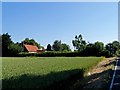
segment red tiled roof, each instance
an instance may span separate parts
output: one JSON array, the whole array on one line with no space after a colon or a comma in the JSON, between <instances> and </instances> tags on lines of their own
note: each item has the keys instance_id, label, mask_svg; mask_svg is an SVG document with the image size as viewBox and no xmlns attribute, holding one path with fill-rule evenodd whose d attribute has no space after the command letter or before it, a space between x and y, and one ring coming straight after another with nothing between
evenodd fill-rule
<instances>
[{"instance_id":1,"label":"red tiled roof","mask_svg":"<svg viewBox=\"0 0 120 90\"><path fill-rule=\"evenodd\" d=\"M24 45L25 47L28 51L29 52L37 52L38 48L37 46L31 45Z\"/></svg>"}]
</instances>

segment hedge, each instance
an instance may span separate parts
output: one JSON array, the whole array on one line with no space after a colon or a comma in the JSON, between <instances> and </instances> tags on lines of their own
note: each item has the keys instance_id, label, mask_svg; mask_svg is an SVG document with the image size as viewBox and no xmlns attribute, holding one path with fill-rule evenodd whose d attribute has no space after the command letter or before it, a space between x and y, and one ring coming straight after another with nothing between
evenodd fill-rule
<instances>
[{"instance_id":1,"label":"hedge","mask_svg":"<svg viewBox=\"0 0 120 90\"><path fill-rule=\"evenodd\" d=\"M65 57L63 56L67 57L71 57L80 56L80 53L78 52L60 52L50 51L52 52L48 52L34 53L25 53L23 52L19 54L20 57L33 56L46 57Z\"/></svg>"},{"instance_id":2,"label":"hedge","mask_svg":"<svg viewBox=\"0 0 120 90\"><path fill-rule=\"evenodd\" d=\"M60 52L52 51L48 51L48 52L34 53L29 53L25 52L19 53L19 55L17 56L22 57L32 56L39 57L71 57L84 56L101 56L110 57L109 53L107 52L101 52L99 55L91 54L84 52L74 51L76 52Z\"/></svg>"}]
</instances>

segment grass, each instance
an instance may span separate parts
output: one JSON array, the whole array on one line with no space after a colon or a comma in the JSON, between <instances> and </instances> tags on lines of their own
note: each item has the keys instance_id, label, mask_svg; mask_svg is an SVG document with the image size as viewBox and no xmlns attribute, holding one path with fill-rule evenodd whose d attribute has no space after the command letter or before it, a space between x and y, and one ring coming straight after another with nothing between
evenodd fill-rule
<instances>
[{"instance_id":1,"label":"grass","mask_svg":"<svg viewBox=\"0 0 120 90\"><path fill-rule=\"evenodd\" d=\"M56 86L61 83L61 82L66 81L70 78L78 77L82 77L83 74L88 71L91 67L95 66L96 64L102 60L103 60L103 57L5 57L3 58L2 59L2 71L3 77L2 75L3 84L3 88L9 88L14 87L14 88L18 87L27 88L40 88L42 89L47 88L50 86ZM84 69L84 73L83 72ZM77 75L78 74L80 75Z\"/></svg>"}]
</instances>

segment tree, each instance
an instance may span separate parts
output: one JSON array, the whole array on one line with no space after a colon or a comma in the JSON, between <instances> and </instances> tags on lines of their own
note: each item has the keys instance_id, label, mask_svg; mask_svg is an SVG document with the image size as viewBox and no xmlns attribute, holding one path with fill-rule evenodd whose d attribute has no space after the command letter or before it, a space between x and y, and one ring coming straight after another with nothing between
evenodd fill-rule
<instances>
[{"instance_id":1,"label":"tree","mask_svg":"<svg viewBox=\"0 0 120 90\"><path fill-rule=\"evenodd\" d=\"M55 40L52 46L53 50L56 51L61 51L62 49L61 40L59 41L60 40Z\"/></svg>"},{"instance_id":2,"label":"tree","mask_svg":"<svg viewBox=\"0 0 120 90\"><path fill-rule=\"evenodd\" d=\"M15 56L21 52L22 52L22 47L17 43L11 43L9 46L9 48L11 56Z\"/></svg>"},{"instance_id":3,"label":"tree","mask_svg":"<svg viewBox=\"0 0 120 90\"><path fill-rule=\"evenodd\" d=\"M9 46L12 42L11 37L10 39L11 36L7 33L5 34L3 34L2 37L2 55L5 56L9 56L10 54Z\"/></svg>"},{"instance_id":4,"label":"tree","mask_svg":"<svg viewBox=\"0 0 120 90\"><path fill-rule=\"evenodd\" d=\"M21 43L17 42L16 44L18 45L20 50L18 51L23 52L24 50L23 43Z\"/></svg>"},{"instance_id":5,"label":"tree","mask_svg":"<svg viewBox=\"0 0 120 90\"><path fill-rule=\"evenodd\" d=\"M23 44L35 45L39 48L41 48L41 45L37 43L34 39L24 38L26 39L21 42Z\"/></svg>"},{"instance_id":6,"label":"tree","mask_svg":"<svg viewBox=\"0 0 120 90\"><path fill-rule=\"evenodd\" d=\"M74 51L76 48L76 50L81 51L85 49L86 47L86 42L87 41L83 40L81 33L78 37L76 34L75 39L76 40L72 40L72 43L74 47Z\"/></svg>"},{"instance_id":7,"label":"tree","mask_svg":"<svg viewBox=\"0 0 120 90\"><path fill-rule=\"evenodd\" d=\"M88 56L97 56L97 52L98 52L96 47L95 44L90 43L88 44L87 45L84 51L85 51L84 54Z\"/></svg>"},{"instance_id":8,"label":"tree","mask_svg":"<svg viewBox=\"0 0 120 90\"><path fill-rule=\"evenodd\" d=\"M119 54L120 47L120 43L117 41L113 41L112 43L109 43L105 46L106 52L107 50L110 56L117 55Z\"/></svg>"},{"instance_id":9,"label":"tree","mask_svg":"<svg viewBox=\"0 0 120 90\"><path fill-rule=\"evenodd\" d=\"M80 52L83 56L100 56L103 52L104 48L104 44L102 42L98 42L98 41L94 43L88 43L84 49Z\"/></svg>"},{"instance_id":10,"label":"tree","mask_svg":"<svg viewBox=\"0 0 120 90\"><path fill-rule=\"evenodd\" d=\"M5 34L4 34L1 36L0 37L2 40L2 56L16 56L20 51L21 53L22 48L20 47L19 43L16 43L16 44L12 41L10 37L12 37L7 33Z\"/></svg>"},{"instance_id":11,"label":"tree","mask_svg":"<svg viewBox=\"0 0 120 90\"><path fill-rule=\"evenodd\" d=\"M94 43L96 50L96 54L99 55L103 52L104 48L104 43L97 41L96 43L95 41L95 45Z\"/></svg>"},{"instance_id":12,"label":"tree","mask_svg":"<svg viewBox=\"0 0 120 90\"><path fill-rule=\"evenodd\" d=\"M75 40L72 40L73 48L74 46L74 50L75 52L76 44Z\"/></svg>"},{"instance_id":13,"label":"tree","mask_svg":"<svg viewBox=\"0 0 120 90\"><path fill-rule=\"evenodd\" d=\"M2 55L2 35L0 33L0 58Z\"/></svg>"},{"instance_id":14,"label":"tree","mask_svg":"<svg viewBox=\"0 0 120 90\"><path fill-rule=\"evenodd\" d=\"M52 49L55 51L71 51L70 46L64 43L61 43L61 39L59 42L59 40L55 40L52 46Z\"/></svg>"},{"instance_id":15,"label":"tree","mask_svg":"<svg viewBox=\"0 0 120 90\"><path fill-rule=\"evenodd\" d=\"M114 55L113 44L112 43L108 43L105 47L106 51L108 51L109 55L109 56L113 56Z\"/></svg>"},{"instance_id":16,"label":"tree","mask_svg":"<svg viewBox=\"0 0 120 90\"><path fill-rule=\"evenodd\" d=\"M0 33L0 45L2 45L2 35Z\"/></svg>"},{"instance_id":17,"label":"tree","mask_svg":"<svg viewBox=\"0 0 120 90\"><path fill-rule=\"evenodd\" d=\"M49 43L47 46L47 51L52 51L52 47Z\"/></svg>"},{"instance_id":18,"label":"tree","mask_svg":"<svg viewBox=\"0 0 120 90\"><path fill-rule=\"evenodd\" d=\"M62 43L62 51L71 51L70 46L64 43Z\"/></svg>"},{"instance_id":19,"label":"tree","mask_svg":"<svg viewBox=\"0 0 120 90\"><path fill-rule=\"evenodd\" d=\"M120 47L120 43L118 41L114 41L112 42L114 54L117 55L119 54Z\"/></svg>"}]
</instances>

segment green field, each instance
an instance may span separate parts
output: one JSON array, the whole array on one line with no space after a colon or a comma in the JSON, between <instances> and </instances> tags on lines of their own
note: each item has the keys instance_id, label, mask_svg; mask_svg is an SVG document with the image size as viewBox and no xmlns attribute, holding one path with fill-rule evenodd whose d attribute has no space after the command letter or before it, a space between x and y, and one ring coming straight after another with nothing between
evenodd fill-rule
<instances>
[{"instance_id":1,"label":"green field","mask_svg":"<svg viewBox=\"0 0 120 90\"><path fill-rule=\"evenodd\" d=\"M2 72L3 88L8 87L14 87L32 88L41 88L43 89L50 86L51 85L53 85L65 80L78 74L78 73L80 74L84 69L84 73L93 66L94 66L104 58L102 57L9 57L5 57L3 58L2 59Z\"/></svg>"}]
</instances>

